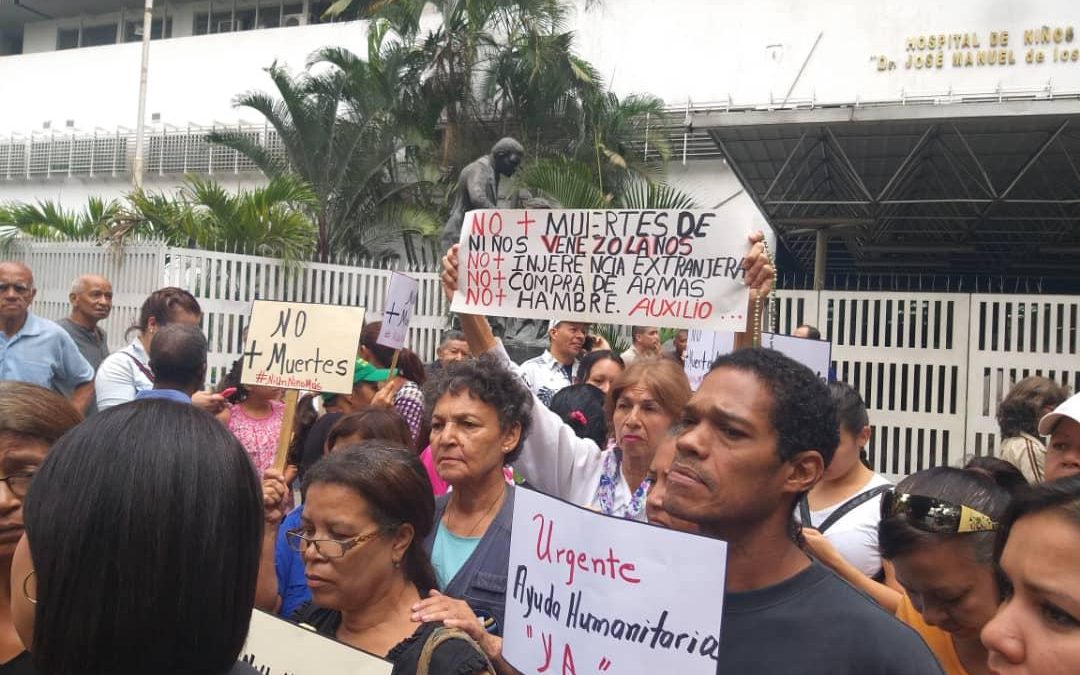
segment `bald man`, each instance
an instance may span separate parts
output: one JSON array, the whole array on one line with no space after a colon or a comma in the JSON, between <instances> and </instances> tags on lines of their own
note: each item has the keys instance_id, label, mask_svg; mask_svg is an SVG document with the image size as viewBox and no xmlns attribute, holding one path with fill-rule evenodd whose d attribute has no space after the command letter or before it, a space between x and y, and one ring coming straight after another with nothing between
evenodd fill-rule
<instances>
[{"instance_id":1,"label":"bald man","mask_svg":"<svg viewBox=\"0 0 1080 675\"><path fill-rule=\"evenodd\" d=\"M32 272L26 265L16 262L2 262L0 266L0 380L11 380L27 382L69 394L72 403L79 411L85 411L93 394L94 370L83 356L70 336L56 324L33 314L28 309L36 294Z\"/></svg>"},{"instance_id":2,"label":"bald man","mask_svg":"<svg viewBox=\"0 0 1080 675\"><path fill-rule=\"evenodd\" d=\"M83 275L73 281L69 295L71 311L69 316L57 322L73 339L83 357L87 360L95 372L109 354L106 332L98 325L110 315L112 307L113 291L111 284L106 278L95 275ZM86 411L88 415L96 411L96 401L92 399Z\"/></svg>"}]
</instances>

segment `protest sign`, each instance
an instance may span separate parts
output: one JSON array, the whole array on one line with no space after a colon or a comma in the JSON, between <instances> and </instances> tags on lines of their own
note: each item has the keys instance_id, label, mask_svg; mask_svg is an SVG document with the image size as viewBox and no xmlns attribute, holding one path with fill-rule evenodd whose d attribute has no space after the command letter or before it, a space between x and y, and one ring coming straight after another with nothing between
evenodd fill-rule
<instances>
[{"instance_id":1,"label":"protest sign","mask_svg":"<svg viewBox=\"0 0 1080 675\"><path fill-rule=\"evenodd\" d=\"M814 371L823 380L828 380L832 362L831 355L832 346L829 341L811 339L768 333L762 333L762 346L779 351Z\"/></svg>"},{"instance_id":2,"label":"protest sign","mask_svg":"<svg viewBox=\"0 0 1080 675\"><path fill-rule=\"evenodd\" d=\"M409 327L413 313L415 309L418 296L419 283L416 279L394 272L391 277L387 292L380 332L376 343L397 350L403 349L408 336Z\"/></svg>"},{"instance_id":3,"label":"protest sign","mask_svg":"<svg viewBox=\"0 0 1080 675\"><path fill-rule=\"evenodd\" d=\"M257 300L253 304L243 359L243 384L320 392L351 393L356 355L364 318L364 308Z\"/></svg>"},{"instance_id":4,"label":"protest sign","mask_svg":"<svg viewBox=\"0 0 1080 675\"><path fill-rule=\"evenodd\" d=\"M712 364L718 356L729 353L734 350L734 344L735 334L727 331L715 331L691 329L688 334L687 348L684 363L684 369L693 391L697 391L703 379L708 373Z\"/></svg>"},{"instance_id":5,"label":"protest sign","mask_svg":"<svg viewBox=\"0 0 1080 675\"><path fill-rule=\"evenodd\" d=\"M508 317L550 319L739 331L745 328L749 292L743 282L744 272L740 266L749 249L750 224L726 217L723 210L481 210L467 213L460 241L458 288L452 303L452 311Z\"/></svg>"},{"instance_id":6,"label":"protest sign","mask_svg":"<svg viewBox=\"0 0 1080 675\"><path fill-rule=\"evenodd\" d=\"M252 614L247 640L241 654L240 660L250 665L262 675L389 675L392 671L392 663L261 611L255 610Z\"/></svg>"},{"instance_id":7,"label":"protest sign","mask_svg":"<svg viewBox=\"0 0 1080 675\"><path fill-rule=\"evenodd\" d=\"M717 669L726 562L726 543L600 514L526 489L516 490L508 575L503 656L521 672L633 674L678 673L682 675L713 675Z\"/></svg>"}]
</instances>

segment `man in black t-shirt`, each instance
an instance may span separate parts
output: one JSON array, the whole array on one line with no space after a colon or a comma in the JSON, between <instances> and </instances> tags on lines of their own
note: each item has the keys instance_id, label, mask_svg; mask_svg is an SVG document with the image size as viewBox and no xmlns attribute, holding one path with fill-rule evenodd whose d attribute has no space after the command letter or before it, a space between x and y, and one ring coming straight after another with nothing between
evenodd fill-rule
<instances>
[{"instance_id":1,"label":"man in black t-shirt","mask_svg":"<svg viewBox=\"0 0 1080 675\"><path fill-rule=\"evenodd\" d=\"M698 524L703 534L726 540L729 545L718 673L753 673L763 675L940 675L941 669L919 636L818 563L812 561L796 543L793 513L796 500L820 479L838 444L836 411L826 386L807 368L775 351L757 348L740 350L718 359L687 407L662 507L672 515Z\"/></svg>"}]
</instances>

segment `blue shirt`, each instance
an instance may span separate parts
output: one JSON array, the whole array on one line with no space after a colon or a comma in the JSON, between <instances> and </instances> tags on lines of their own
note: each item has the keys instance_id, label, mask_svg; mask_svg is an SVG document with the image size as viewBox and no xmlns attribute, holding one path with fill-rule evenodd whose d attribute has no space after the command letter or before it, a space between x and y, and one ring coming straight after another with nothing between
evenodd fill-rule
<instances>
[{"instance_id":1,"label":"blue shirt","mask_svg":"<svg viewBox=\"0 0 1080 675\"><path fill-rule=\"evenodd\" d=\"M191 404L193 399L185 393L174 389L150 389L139 391L135 396L135 400L154 399L168 400L186 404Z\"/></svg>"},{"instance_id":2,"label":"blue shirt","mask_svg":"<svg viewBox=\"0 0 1080 675\"><path fill-rule=\"evenodd\" d=\"M302 505L296 507L285 517L280 525L275 546L275 564L279 596L283 599L279 615L287 619L292 617L298 608L312 599L307 585L304 564L300 553L287 545L286 532L301 528Z\"/></svg>"},{"instance_id":3,"label":"blue shirt","mask_svg":"<svg viewBox=\"0 0 1080 675\"><path fill-rule=\"evenodd\" d=\"M0 331L0 381L12 380L26 382L58 391L71 390L94 379L94 370L82 355L70 335L55 323L28 312L26 320L22 328L11 337Z\"/></svg>"},{"instance_id":4,"label":"blue shirt","mask_svg":"<svg viewBox=\"0 0 1080 675\"><path fill-rule=\"evenodd\" d=\"M446 588L475 550L481 541L481 537L461 537L450 532L440 521L432 548L431 559L440 588Z\"/></svg>"}]
</instances>

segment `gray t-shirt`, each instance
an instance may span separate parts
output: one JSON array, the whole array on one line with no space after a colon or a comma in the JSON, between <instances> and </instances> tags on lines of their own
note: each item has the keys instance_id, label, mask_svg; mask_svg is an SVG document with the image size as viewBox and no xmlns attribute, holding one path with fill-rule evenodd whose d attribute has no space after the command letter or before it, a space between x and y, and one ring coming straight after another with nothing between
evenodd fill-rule
<instances>
[{"instance_id":1,"label":"gray t-shirt","mask_svg":"<svg viewBox=\"0 0 1080 675\"><path fill-rule=\"evenodd\" d=\"M887 613L871 600L817 562L784 582L760 590L726 594L724 602L718 674L749 673L765 675L941 675L942 671L935 658L918 634Z\"/></svg>"},{"instance_id":2,"label":"gray t-shirt","mask_svg":"<svg viewBox=\"0 0 1080 675\"><path fill-rule=\"evenodd\" d=\"M85 328L65 317L55 322L71 336L83 357L87 360L96 373L100 365L109 354L107 336L104 330L99 327L92 329ZM97 411L96 394L91 400L85 414L88 416ZM64 396L70 398L72 391L63 391Z\"/></svg>"}]
</instances>

